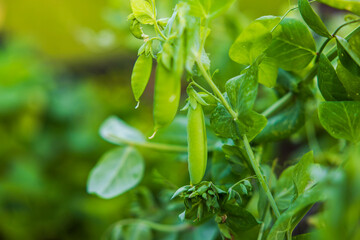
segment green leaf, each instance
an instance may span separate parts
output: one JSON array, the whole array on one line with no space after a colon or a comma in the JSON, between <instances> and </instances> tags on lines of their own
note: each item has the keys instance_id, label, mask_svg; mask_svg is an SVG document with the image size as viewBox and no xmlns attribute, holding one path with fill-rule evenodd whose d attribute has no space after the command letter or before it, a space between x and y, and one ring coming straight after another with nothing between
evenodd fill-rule
<instances>
[{"instance_id":1,"label":"green leaf","mask_svg":"<svg viewBox=\"0 0 360 240\"><path fill-rule=\"evenodd\" d=\"M327 57L323 54L321 54L319 63L318 72L318 86L325 100L330 101L342 101L349 100L348 94L345 89L342 83L341 83L333 66Z\"/></svg>"},{"instance_id":2,"label":"green leaf","mask_svg":"<svg viewBox=\"0 0 360 240\"><path fill-rule=\"evenodd\" d=\"M271 30L279 23L280 19L279 17L270 16L266 16L256 20L243 30L239 36L231 47L229 53L231 59L236 62L241 64L248 65L252 64L268 47L271 44L272 36Z\"/></svg>"},{"instance_id":3,"label":"green leaf","mask_svg":"<svg viewBox=\"0 0 360 240\"><path fill-rule=\"evenodd\" d=\"M314 163L314 158L312 150L302 157L300 161L294 166L292 177L296 186L297 190L297 191L299 195L305 192L305 191L309 186L313 184L313 180L310 173L311 171L311 167Z\"/></svg>"},{"instance_id":4,"label":"green leaf","mask_svg":"<svg viewBox=\"0 0 360 240\"><path fill-rule=\"evenodd\" d=\"M360 141L360 101L347 101L345 102L322 102L319 107L319 118L320 122L330 135L331 135L335 138L341 139L345 139L355 143Z\"/></svg>"},{"instance_id":5,"label":"green leaf","mask_svg":"<svg viewBox=\"0 0 360 240\"><path fill-rule=\"evenodd\" d=\"M239 121L238 130L240 132L241 136L245 134L250 142L251 141L266 127L267 121L266 117L252 110L248 112L243 114L238 117Z\"/></svg>"},{"instance_id":6,"label":"green leaf","mask_svg":"<svg viewBox=\"0 0 360 240\"><path fill-rule=\"evenodd\" d=\"M243 208L236 205L234 205L226 204L223 210L227 217L225 224L231 231L234 234L238 233L242 231L247 230L259 224L251 213L247 211Z\"/></svg>"},{"instance_id":7,"label":"green leaf","mask_svg":"<svg viewBox=\"0 0 360 240\"><path fill-rule=\"evenodd\" d=\"M245 112L249 110L253 107L257 94L258 83L257 81L258 69L256 63L247 69L245 73L242 74L227 81L225 87L231 104L234 110L240 115Z\"/></svg>"},{"instance_id":8,"label":"green leaf","mask_svg":"<svg viewBox=\"0 0 360 240\"><path fill-rule=\"evenodd\" d=\"M257 136L265 126L267 121L264 116L256 112L251 110L242 114L238 118L238 124L236 124L232 116L231 116L223 105L219 104L214 111L210 119L211 126L214 131L219 137L226 138L231 138L234 140L241 139L242 135L246 134L249 141L255 138L256 134Z\"/></svg>"},{"instance_id":9,"label":"green leaf","mask_svg":"<svg viewBox=\"0 0 360 240\"><path fill-rule=\"evenodd\" d=\"M353 51L359 56L360 56L360 27L357 27L357 30L355 34L354 32L354 34L349 40L350 45Z\"/></svg>"},{"instance_id":10,"label":"green leaf","mask_svg":"<svg viewBox=\"0 0 360 240\"><path fill-rule=\"evenodd\" d=\"M283 69L290 71L294 71L305 68L310 62L316 54L315 43L313 38L307 27L300 21L296 19L285 18L278 26L273 33L273 40L271 44L268 48L266 52L267 56L276 59L278 66Z\"/></svg>"},{"instance_id":11,"label":"green leaf","mask_svg":"<svg viewBox=\"0 0 360 240\"><path fill-rule=\"evenodd\" d=\"M144 0L130 0L131 8L135 17L140 23L145 24L154 24L155 20L155 15L152 3L152 1Z\"/></svg>"},{"instance_id":12,"label":"green leaf","mask_svg":"<svg viewBox=\"0 0 360 240\"><path fill-rule=\"evenodd\" d=\"M304 193L306 189L314 184L313 178L311 176L311 167L313 166L314 162L313 152L308 152L310 153L305 154L297 164L289 167L282 172L276 185L274 198L280 211L287 209L298 196Z\"/></svg>"},{"instance_id":13,"label":"green leaf","mask_svg":"<svg viewBox=\"0 0 360 240\"><path fill-rule=\"evenodd\" d=\"M292 178L293 170L294 170L294 166L290 166L282 172L276 184L274 199L276 202L276 204L281 212L287 209L296 198L298 195L297 190L296 192L296 187Z\"/></svg>"},{"instance_id":14,"label":"green leaf","mask_svg":"<svg viewBox=\"0 0 360 240\"><path fill-rule=\"evenodd\" d=\"M130 126L116 116L111 116L105 120L101 126L99 132L101 137L105 140L109 142L114 144L121 145L135 143L142 143L146 142L146 138L145 137L141 132L134 128Z\"/></svg>"},{"instance_id":15,"label":"green leaf","mask_svg":"<svg viewBox=\"0 0 360 240\"><path fill-rule=\"evenodd\" d=\"M305 113L304 104L303 100L297 98L292 100L291 104L289 105L283 110L277 114L269 118L266 126L262 132L255 138L255 142L261 142L278 141L287 138L296 132L304 125L305 121Z\"/></svg>"},{"instance_id":16,"label":"green leaf","mask_svg":"<svg viewBox=\"0 0 360 240\"><path fill-rule=\"evenodd\" d=\"M222 138L225 138L240 139L240 137L238 133L236 125L233 118L226 109L223 105L219 104L218 105L213 112L210 119L210 124L216 135Z\"/></svg>"},{"instance_id":17,"label":"green leaf","mask_svg":"<svg viewBox=\"0 0 360 240\"><path fill-rule=\"evenodd\" d=\"M139 101L139 99L143 93L147 85L150 78L152 67L152 56L150 55L149 55L144 54L140 55L135 63L132 74L131 79L131 85L134 96L136 101Z\"/></svg>"},{"instance_id":18,"label":"green leaf","mask_svg":"<svg viewBox=\"0 0 360 240\"><path fill-rule=\"evenodd\" d=\"M113 198L135 187L139 183L143 176L144 170L144 162L140 153L135 149L131 147L119 147L104 154L96 165L91 171L87 183L87 190L89 193L93 193L103 198L108 199Z\"/></svg>"},{"instance_id":19,"label":"green leaf","mask_svg":"<svg viewBox=\"0 0 360 240\"><path fill-rule=\"evenodd\" d=\"M316 0L319 2L338 9L342 10L346 10L354 13L358 15L360 15L360 2L357 0Z\"/></svg>"},{"instance_id":20,"label":"green leaf","mask_svg":"<svg viewBox=\"0 0 360 240\"><path fill-rule=\"evenodd\" d=\"M278 75L278 67L276 62L277 61L273 59L268 57L264 57L258 67L259 71L258 72L258 82L262 84L267 87L271 88L275 86Z\"/></svg>"},{"instance_id":21,"label":"green leaf","mask_svg":"<svg viewBox=\"0 0 360 240\"><path fill-rule=\"evenodd\" d=\"M336 70L338 76L341 82L352 99L357 100L355 101L360 101L360 76L356 76L354 75L350 72L342 65L340 61L338 61L338 64Z\"/></svg>"},{"instance_id":22,"label":"green leaf","mask_svg":"<svg viewBox=\"0 0 360 240\"><path fill-rule=\"evenodd\" d=\"M354 50L353 52L352 46L344 39L338 36L336 36L337 43L338 55L342 65L350 71L351 73L355 75L360 76L360 58Z\"/></svg>"},{"instance_id":23,"label":"green leaf","mask_svg":"<svg viewBox=\"0 0 360 240\"><path fill-rule=\"evenodd\" d=\"M326 196L320 188L315 186L315 187L307 191L298 197L288 209L280 215L280 216L276 221L270 231L268 235L267 240L281 240L285 239L286 231L291 231L292 232L295 227L311 207L314 204L321 201L324 201Z\"/></svg>"},{"instance_id":24,"label":"green leaf","mask_svg":"<svg viewBox=\"0 0 360 240\"><path fill-rule=\"evenodd\" d=\"M304 20L313 31L322 36L329 38L331 38L331 36L323 22L317 13L313 10L308 1L309 0L298 0L299 9L302 16Z\"/></svg>"}]
</instances>

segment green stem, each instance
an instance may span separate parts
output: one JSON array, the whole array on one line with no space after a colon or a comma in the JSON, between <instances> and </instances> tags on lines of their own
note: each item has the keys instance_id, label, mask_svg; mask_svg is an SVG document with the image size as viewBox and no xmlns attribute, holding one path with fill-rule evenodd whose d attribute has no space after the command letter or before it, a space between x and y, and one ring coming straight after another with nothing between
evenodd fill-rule
<instances>
[{"instance_id":1,"label":"green stem","mask_svg":"<svg viewBox=\"0 0 360 240\"><path fill-rule=\"evenodd\" d=\"M196 62L198 66L201 73L205 79L206 81L210 86L215 94L217 95L221 102L234 119L234 120L237 119L237 114L231 107L224 97L221 92L218 88L213 81L211 77L208 73L199 59L197 59Z\"/></svg>"},{"instance_id":2,"label":"green stem","mask_svg":"<svg viewBox=\"0 0 360 240\"><path fill-rule=\"evenodd\" d=\"M317 73L318 65L319 64L315 63L316 65L313 66L308 75L307 75L302 83L306 85L312 82ZM335 45L326 55L330 61L334 60L337 56L337 48ZM345 37L346 40L350 40L349 39L360 31L360 26L356 28Z\"/></svg>"},{"instance_id":3,"label":"green stem","mask_svg":"<svg viewBox=\"0 0 360 240\"><path fill-rule=\"evenodd\" d=\"M110 138L115 141L118 142L132 146L146 148L163 151L170 152L186 152L188 151L187 147L183 146L166 144L149 142L139 142L125 141L113 135L109 135Z\"/></svg>"},{"instance_id":4,"label":"green stem","mask_svg":"<svg viewBox=\"0 0 360 240\"><path fill-rule=\"evenodd\" d=\"M333 38L328 38L328 40L327 38L321 46L319 50L315 59L315 63L317 63L319 61L320 57L320 56L324 50L327 45Z\"/></svg>"},{"instance_id":5,"label":"green stem","mask_svg":"<svg viewBox=\"0 0 360 240\"><path fill-rule=\"evenodd\" d=\"M265 230L265 222L267 215L270 206L268 202L267 201L264 213L261 219L262 221L259 232L257 240L262 240L263 235Z\"/></svg>"},{"instance_id":6,"label":"green stem","mask_svg":"<svg viewBox=\"0 0 360 240\"><path fill-rule=\"evenodd\" d=\"M263 115L268 118L288 104L290 100L291 100L293 96L292 92L289 92L277 101L267 109L263 112L262 111L262 115Z\"/></svg>"},{"instance_id":7,"label":"green stem","mask_svg":"<svg viewBox=\"0 0 360 240\"><path fill-rule=\"evenodd\" d=\"M356 23L360 22L360 19L355 19L357 20L353 20L345 23L341 25L336 29L332 35L333 37L344 27L350 24Z\"/></svg>"},{"instance_id":8,"label":"green stem","mask_svg":"<svg viewBox=\"0 0 360 240\"><path fill-rule=\"evenodd\" d=\"M189 86L193 85L195 86L206 93L210 96L214 98L217 102L221 103L220 99L219 99L215 96L200 85L194 81L192 79L192 81L189 85Z\"/></svg>"},{"instance_id":9,"label":"green stem","mask_svg":"<svg viewBox=\"0 0 360 240\"><path fill-rule=\"evenodd\" d=\"M156 19L154 21L154 25L157 32L164 40L168 40L168 38L163 34L158 25Z\"/></svg>"},{"instance_id":10,"label":"green stem","mask_svg":"<svg viewBox=\"0 0 360 240\"><path fill-rule=\"evenodd\" d=\"M331 38L326 39L322 45L321 46L318 53L317 54L317 58L316 56L315 63L317 63L318 62L321 54L324 50L327 45L335 36L342 28L346 26L351 24L360 22L360 19L355 19L357 20L350 21L345 23L341 25L331 34ZM350 38L349 36L348 38Z\"/></svg>"},{"instance_id":11,"label":"green stem","mask_svg":"<svg viewBox=\"0 0 360 240\"><path fill-rule=\"evenodd\" d=\"M102 239L105 240L107 235L110 234L110 230L116 227L119 227L127 225L139 224L143 224L151 228L152 229L163 232L178 232L186 230L192 227L188 224L170 225L161 224L141 219L125 219L117 222L111 225L106 231Z\"/></svg>"},{"instance_id":12,"label":"green stem","mask_svg":"<svg viewBox=\"0 0 360 240\"><path fill-rule=\"evenodd\" d=\"M243 179L232 185L229 189L233 189L234 188L239 184L245 181L246 180L254 178L256 178L255 174L254 176L247 177Z\"/></svg>"},{"instance_id":13,"label":"green stem","mask_svg":"<svg viewBox=\"0 0 360 240\"><path fill-rule=\"evenodd\" d=\"M287 240L292 240L292 232L293 231L289 230L287 232Z\"/></svg>"},{"instance_id":14,"label":"green stem","mask_svg":"<svg viewBox=\"0 0 360 240\"><path fill-rule=\"evenodd\" d=\"M249 160L261 185L267 196L270 204L277 218L279 218L280 214L276 204L269 187L266 180L261 172L260 167L258 163L255 159L254 154L252 150L246 135L244 133L243 138L243 142L247 153L249 157Z\"/></svg>"}]
</instances>

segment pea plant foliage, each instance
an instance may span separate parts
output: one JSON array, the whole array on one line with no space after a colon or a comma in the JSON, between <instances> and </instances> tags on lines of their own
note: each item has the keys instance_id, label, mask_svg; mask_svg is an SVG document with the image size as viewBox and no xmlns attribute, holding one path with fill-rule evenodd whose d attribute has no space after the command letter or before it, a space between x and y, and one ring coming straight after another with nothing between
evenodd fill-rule
<instances>
[{"instance_id":1,"label":"pea plant foliage","mask_svg":"<svg viewBox=\"0 0 360 240\"><path fill-rule=\"evenodd\" d=\"M132 12L128 18L131 32L135 38L143 40L131 77L131 85L135 99L139 103L154 69L155 80L153 114L154 122L154 134L149 138L117 117L111 116L101 125L100 134L103 139L118 146L103 156L91 172L88 181L88 192L104 198L114 198L136 187L144 177L145 167L142 150L166 152L187 157L189 184L176 189L168 189L173 194L167 198L167 206L173 206L172 211L161 211L161 218L149 214L119 221L109 228L104 235L104 239L293 239L360 239L360 173L360 26L360 2L352 0L323 0L313 1L301 0L283 16L262 16L245 27L229 49L229 58L239 64L239 74L219 85L215 71L211 66L212 60L207 51L207 41L212 32L212 24L234 4L235 0L179 0L169 18L159 18L155 0L130 0ZM349 14L339 26L328 26L314 9L313 4L348 11ZM276 160L283 157L282 151L271 151L285 141L298 142L297 156L290 155L282 165ZM296 231L298 224L306 225L306 231ZM186 103L180 107L181 96L187 94ZM267 96L265 92L271 93L276 99ZM289 12L296 13L294 17L288 17Z\"/></svg>"}]
</instances>

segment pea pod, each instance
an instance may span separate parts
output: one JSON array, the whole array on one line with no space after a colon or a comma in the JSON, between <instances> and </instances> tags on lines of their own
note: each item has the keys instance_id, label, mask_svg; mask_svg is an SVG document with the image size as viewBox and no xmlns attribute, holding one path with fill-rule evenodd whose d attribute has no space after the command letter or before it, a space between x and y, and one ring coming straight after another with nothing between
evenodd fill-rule
<instances>
[{"instance_id":1,"label":"pea pod","mask_svg":"<svg viewBox=\"0 0 360 240\"><path fill-rule=\"evenodd\" d=\"M190 177L191 184L195 184L199 183L202 179L205 173L207 162L207 141L205 123L203 110L201 104L197 103L196 106L190 105L188 109L188 124L187 128L188 136L188 166Z\"/></svg>"},{"instance_id":2,"label":"pea pod","mask_svg":"<svg viewBox=\"0 0 360 240\"><path fill-rule=\"evenodd\" d=\"M131 78L131 85L134 96L136 101L139 101L139 99L143 93L147 85L150 78L152 67L152 59L151 55L141 54L138 58L134 66Z\"/></svg>"},{"instance_id":3,"label":"pea pod","mask_svg":"<svg viewBox=\"0 0 360 240\"><path fill-rule=\"evenodd\" d=\"M172 59L173 59L173 63L170 69L165 66L162 58L162 54L158 54L155 84L154 103L154 135L158 129L166 126L170 124L174 118L177 112L179 105L181 90L181 79L184 67L184 63L183 38L178 38L180 39L176 39Z\"/></svg>"}]
</instances>

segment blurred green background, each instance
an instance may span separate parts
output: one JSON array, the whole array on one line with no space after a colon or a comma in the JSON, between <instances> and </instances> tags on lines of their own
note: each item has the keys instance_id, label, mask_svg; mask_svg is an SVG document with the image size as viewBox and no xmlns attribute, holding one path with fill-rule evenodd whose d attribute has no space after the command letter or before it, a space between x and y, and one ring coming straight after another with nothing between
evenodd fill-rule
<instances>
[{"instance_id":1,"label":"blurred green background","mask_svg":"<svg viewBox=\"0 0 360 240\"><path fill-rule=\"evenodd\" d=\"M136 103L132 96L130 85L130 76L137 50L142 42L132 37L128 30L127 16L130 12L128 0L4 0L0 1L0 239L12 240L24 239L35 240L56 239L98 239L112 223L122 218L138 216L139 212L134 204L138 195L149 195L160 196L161 184L156 183L153 172L156 171L180 186L187 183L186 164L180 161L170 161L172 156L160 157L155 154L146 154L146 176L137 190L111 200L105 200L86 194L86 181L89 172L102 154L113 146L101 140L98 134L98 129L103 120L113 113L149 135L152 128L152 85L147 88L139 110L134 109ZM229 47L244 26L257 17L270 14L279 15L284 13L289 6L289 0L239 0L228 12L213 23L213 32L220 33L211 35L208 47L211 56L213 69L222 69L217 75L217 80L224 81L240 72L239 66L231 62L228 56ZM169 16L176 1L158 0L157 4L161 17ZM162 201L156 198L148 207L150 213L162 207ZM172 163L178 170L178 174L171 174L168 170Z\"/></svg>"}]
</instances>

